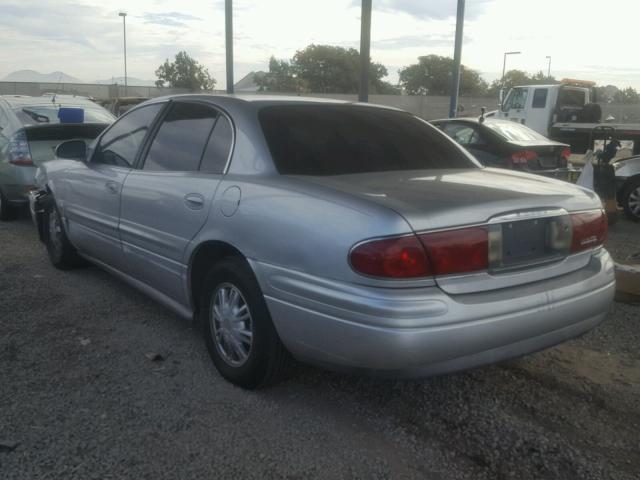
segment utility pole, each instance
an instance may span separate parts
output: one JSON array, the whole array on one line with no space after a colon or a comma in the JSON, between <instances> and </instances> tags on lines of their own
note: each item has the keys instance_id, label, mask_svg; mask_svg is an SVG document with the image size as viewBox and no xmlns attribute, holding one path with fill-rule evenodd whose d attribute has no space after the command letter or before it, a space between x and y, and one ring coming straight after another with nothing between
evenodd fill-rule
<instances>
[{"instance_id":1,"label":"utility pole","mask_svg":"<svg viewBox=\"0 0 640 480\"><path fill-rule=\"evenodd\" d=\"M228 94L233 94L234 92L233 58L233 20L232 15L233 11L232 6L232 0L225 0L225 23L226 45L226 81L227 85L226 90Z\"/></svg>"},{"instance_id":2,"label":"utility pole","mask_svg":"<svg viewBox=\"0 0 640 480\"><path fill-rule=\"evenodd\" d=\"M127 96L127 59L126 36L126 19L127 13L125 12L120 12L119 14L123 19L123 30L124 52L124 80L125 92L125 96Z\"/></svg>"},{"instance_id":3,"label":"utility pole","mask_svg":"<svg viewBox=\"0 0 640 480\"><path fill-rule=\"evenodd\" d=\"M362 0L361 13L361 28L360 51L360 75L359 98L359 102L368 102L369 90L370 51L371 22L372 0Z\"/></svg>"},{"instance_id":4,"label":"utility pole","mask_svg":"<svg viewBox=\"0 0 640 480\"><path fill-rule=\"evenodd\" d=\"M548 73L547 78L551 79L550 71L551 73L551 56L546 56L546 59L548 59Z\"/></svg>"},{"instance_id":5,"label":"utility pole","mask_svg":"<svg viewBox=\"0 0 640 480\"><path fill-rule=\"evenodd\" d=\"M454 62L452 76L452 87L450 101L450 105L449 118L455 118L457 115L461 65L461 58L463 38L464 17L465 5L465 0L458 0L457 7L457 15L454 54Z\"/></svg>"}]
</instances>

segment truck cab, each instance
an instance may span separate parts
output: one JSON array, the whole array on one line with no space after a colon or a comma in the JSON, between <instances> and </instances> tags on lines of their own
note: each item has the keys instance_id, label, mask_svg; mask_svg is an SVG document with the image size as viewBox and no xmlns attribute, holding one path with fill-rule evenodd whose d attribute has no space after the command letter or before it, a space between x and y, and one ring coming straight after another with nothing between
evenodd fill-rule
<instances>
[{"instance_id":1,"label":"truck cab","mask_svg":"<svg viewBox=\"0 0 640 480\"><path fill-rule=\"evenodd\" d=\"M548 85L536 85L518 86L511 89L505 98L497 114L498 118L511 120L526 125L546 137L550 134L550 126L558 122L596 122L600 120L594 118L593 108L587 107L592 101L591 88L595 85L591 82L564 79L560 84Z\"/></svg>"}]
</instances>

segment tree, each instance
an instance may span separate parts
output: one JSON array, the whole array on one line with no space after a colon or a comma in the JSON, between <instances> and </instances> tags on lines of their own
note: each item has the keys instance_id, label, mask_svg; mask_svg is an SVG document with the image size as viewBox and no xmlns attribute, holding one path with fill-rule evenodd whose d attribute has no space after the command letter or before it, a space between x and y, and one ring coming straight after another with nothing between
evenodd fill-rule
<instances>
[{"instance_id":1,"label":"tree","mask_svg":"<svg viewBox=\"0 0 640 480\"><path fill-rule=\"evenodd\" d=\"M640 103L640 95L635 89L631 87L627 87L627 88L620 90L616 92L614 97L614 101L618 103L632 104L636 104Z\"/></svg>"},{"instance_id":2,"label":"tree","mask_svg":"<svg viewBox=\"0 0 640 480\"><path fill-rule=\"evenodd\" d=\"M419 56L417 64L413 64L400 70L399 75L400 84L408 95L451 95L453 58L436 55ZM460 79L460 95L485 95L488 86L477 71L468 68L462 65Z\"/></svg>"},{"instance_id":3,"label":"tree","mask_svg":"<svg viewBox=\"0 0 640 480\"><path fill-rule=\"evenodd\" d=\"M204 66L200 65L197 61L188 55L185 51L181 51L175 57L175 61L170 63L168 59L163 64L159 66L155 73L158 79L155 83L159 87L164 87L166 83L169 87L179 88L185 88L192 91L211 90L215 87L216 81Z\"/></svg>"},{"instance_id":4,"label":"tree","mask_svg":"<svg viewBox=\"0 0 640 480\"><path fill-rule=\"evenodd\" d=\"M296 52L291 62L292 67L298 78L304 84L307 91L319 93L357 93L359 89L360 71L360 56L358 50L351 48L347 49L336 46L311 44L305 48ZM370 62L369 80L371 93L377 93L391 90L391 85L381 79L388 74L386 67L378 63Z\"/></svg>"},{"instance_id":5,"label":"tree","mask_svg":"<svg viewBox=\"0 0 640 480\"><path fill-rule=\"evenodd\" d=\"M559 82L552 76L547 76L544 72L540 71L530 76L528 73L521 70L511 70L505 73L504 83L505 95L513 86L526 85L558 84ZM496 79L491 84L488 91L491 96L498 96L499 92L502 87L502 79Z\"/></svg>"},{"instance_id":6,"label":"tree","mask_svg":"<svg viewBox=\"0 0 640 480\"><path fill-rule=\"evenodd\" d=\"M269 72L261 72L255 75L255 82L261 91L288 92L298 92L301 88L301 86L294 69L288 61L282 60L277 60L273 55L269 62Z\"/></svg>"}]
</instances>

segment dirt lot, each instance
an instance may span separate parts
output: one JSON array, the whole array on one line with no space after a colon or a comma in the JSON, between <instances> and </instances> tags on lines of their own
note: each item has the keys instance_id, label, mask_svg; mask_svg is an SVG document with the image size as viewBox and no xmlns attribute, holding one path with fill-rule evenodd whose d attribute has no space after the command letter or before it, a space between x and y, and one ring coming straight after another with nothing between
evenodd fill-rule
<instances>
[{"instance_id":1,"label":"dirt lot","mask_svg":"<svg viewBox=\"0 0 640 480\"><path fill-rule=\"evenodd\" d=\"M413 382L384 382L329 373L301 366L287 383L266 391L247 393L223 381L211 364L198 330L95 267L64 273L52 268L31 224L25 219L0 226L0 479L181 478L393 478L466 479L527 478L639 479L640 469L640 307L615 303L605 324L580 339L522 359L464 373ZM640 247L640 226L623 221L611 229L610 250L619 258Z\"/></svg>"}]
</instances>

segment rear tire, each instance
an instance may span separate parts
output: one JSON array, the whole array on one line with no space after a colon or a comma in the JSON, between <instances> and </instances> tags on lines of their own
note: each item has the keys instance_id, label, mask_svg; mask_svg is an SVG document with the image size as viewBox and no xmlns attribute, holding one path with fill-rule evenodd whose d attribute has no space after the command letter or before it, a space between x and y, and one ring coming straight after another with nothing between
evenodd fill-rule
<instances>
[{"instance_id":1,"label":"rear tire","mask_svg":"<svg viewBox=\"0 0 640 480\"><path fill-rule=\"evenodd\" d=\"M206 276L200 303L199 314L208 351L216 368L227 381L246 389L254 389L263 388L275 384L284 378L292 362L292 358L279 338L272 321L264 298L258 283L246 260L239 257L227 257L215 265Z\"/></svg>"},{"instance_id":2,"label":"rear tire","mask_svg":"<svg viewBox=\"0 0 640 480\"><path fill-rule=\"evenodd\" d=\"M10 204L4 195L0 190L0 221L7 221L14 220L17 215L17 211L15 207Z\"/></svg>"},{"instance_id":3,"label":"rear tire","mask_svg":"<svg viewBox=\"0 0 640 480\"><path fill-rule=\"evenodd\" d=\"M83 266L87 263L83 258L79 256L75 248L70 242L66 234L60 213L53 200L47 211L44 219L45 227L45 242L50 260L54 267L61 270L67 270Z\"/></svg>"},{"instance_id":4,"label":"rear tire","mask_svg":"<svg viewBox=\"0 0 640 480\"><path fill-rule=\"evenodd\" d=\"M627 186L623 192L621 202L627 217L631 220L636 222L640 222L640 178L636 178Z\"/></svg>"}]
</instances>

